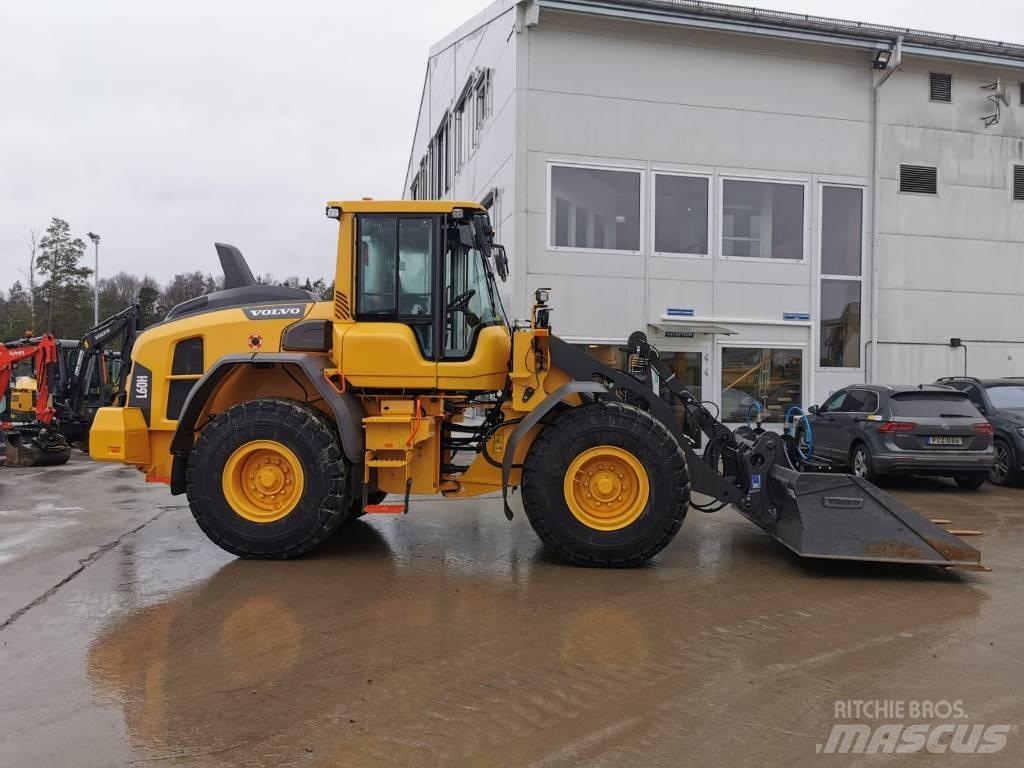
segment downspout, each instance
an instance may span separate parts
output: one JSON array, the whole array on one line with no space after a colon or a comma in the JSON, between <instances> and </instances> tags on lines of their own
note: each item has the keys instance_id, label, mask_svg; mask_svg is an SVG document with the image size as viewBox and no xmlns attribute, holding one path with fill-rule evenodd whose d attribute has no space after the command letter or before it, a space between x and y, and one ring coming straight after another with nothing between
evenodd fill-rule
<instances>
[{"instance_id":1,"label":"downspout","mask_svg":"<svg viewBox=\"0 0 1024 768\"><path fill-rule=\"evenodd\" d=\"M879 270L878 265L880 238L879 230L880 208L880 156L881 134L880 107L880 90L887 80L902 66L903 36L897 38L891 64L873 86L872 122L873 126L872 145L872 238L870 266L871 274L871 306L870 329L871 357L866 380L871 382L877 379L878 341L878 322Z\"/></svg>"}]
</instances>

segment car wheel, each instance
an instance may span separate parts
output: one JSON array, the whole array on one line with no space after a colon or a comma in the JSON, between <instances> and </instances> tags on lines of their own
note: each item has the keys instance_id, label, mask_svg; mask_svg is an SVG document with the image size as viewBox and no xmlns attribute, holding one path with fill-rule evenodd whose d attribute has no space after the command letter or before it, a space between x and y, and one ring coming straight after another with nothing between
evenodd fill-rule
<instances>
[{"instance_id":1,"label":"car wheel","mask_svg":"<svg viewBox=\"0 0 1024 768\"><path fill-rule=\"evenodd\" d=\"M1007 443L1000 439L995 439L994 446L995 464L988 474L989 481L995 485L1003 486L1011 484L1017 479L1016 464L1016 458L1013 448Z\"/></svg>"},{"instance_id":2,"label":"car wheel","mask_svg":"<svg viewBox=\"0 0 1024 768\"><path fill-rule=\"evenodd\" d=\"M871 482L875 482L879 477L874 470L872 457L866 445L862 444L856 444L851 452L850 459L850 464L851 474Z\"/></svg>"},{"instance_id":3,"label":"car wheel","mask_svg":"<svg viewBox=\"0 0 1024 768\"><path fill-rule=\"evenodd\" d=\"M972 474L956 476L954 479L958 487L967 490L977 490L982 486L987 478L987 473L970 473Z\"/></svg>"}]
</instances>

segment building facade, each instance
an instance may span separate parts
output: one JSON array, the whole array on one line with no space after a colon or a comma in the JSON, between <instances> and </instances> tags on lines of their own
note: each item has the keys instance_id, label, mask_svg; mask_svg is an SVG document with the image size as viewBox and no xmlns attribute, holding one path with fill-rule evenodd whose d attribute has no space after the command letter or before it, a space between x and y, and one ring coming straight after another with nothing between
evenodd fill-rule
<instances>
[{"instance_id":1,"label":"building facade","mask_svg":"<svg viewBox=\"0 0 1024 768\"><path fill-rule=\"evenodd\" d=\"M645 330L684 383L699 397L720 403L726 422L743 422L762 406L778 422L789 405L821 403L834 389L855 382L919 383L945 375L1024 376L1024 328L1018 319L1024 300L1024 46L696 2L647 0L498 0L431 49L403 196L483 200L511 259L511 276L504 288L509 315L526 317L535 288L551 288L555 333L615 362L630 331Z\"/></svg>"}]
</instances>

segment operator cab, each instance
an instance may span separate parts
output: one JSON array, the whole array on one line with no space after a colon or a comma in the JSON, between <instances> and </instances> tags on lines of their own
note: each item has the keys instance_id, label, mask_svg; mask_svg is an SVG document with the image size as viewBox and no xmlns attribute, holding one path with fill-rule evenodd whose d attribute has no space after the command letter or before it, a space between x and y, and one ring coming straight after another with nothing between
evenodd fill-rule
<instances>
[{"instance_id":1,"label":"operator cab","mask_svg":"<svg viewBox=\"0 0 1024 768\"><path fill-rule=\"evenodd\" d=\"M504 249L495 243L487 213L476 204L464 203L409 201L382 203L363 202L332 204L327 215L343 219L350 216L355 325L344 332L341 369L353 385L375 388L428 389L487 389L504 381L508 367L509 332L494 273L508 275Z\"/></svg>"}]
</instances>

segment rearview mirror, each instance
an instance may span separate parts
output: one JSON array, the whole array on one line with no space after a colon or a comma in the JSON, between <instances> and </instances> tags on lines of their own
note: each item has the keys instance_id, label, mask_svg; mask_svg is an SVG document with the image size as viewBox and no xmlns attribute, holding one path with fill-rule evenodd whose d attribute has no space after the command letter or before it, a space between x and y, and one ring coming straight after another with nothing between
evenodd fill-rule
<instances>
[{"instance_id":1,"label":"rearview mirror","mask_svg":"<svg viewBox=\"0 0 1024 768\"><path fill-rule=\"evenodd\" d=\"M508 275L508 258L504 246L497 244L491 244L491 251L494 261L495 269L501 281L506 282Z\"/></svg>"},{"instance_id":2,"label":"rearview mirror","mask_svg":"<svg viewBox=\"0 0 1024 768\"><path fill-rule=\"evenodd\" d=\"M811 405L807 410L808 415L809 414L816 415L819 413L819 407L816 405Z\"/></svg>"}]
</instances>

